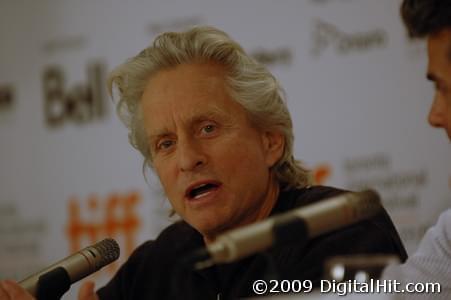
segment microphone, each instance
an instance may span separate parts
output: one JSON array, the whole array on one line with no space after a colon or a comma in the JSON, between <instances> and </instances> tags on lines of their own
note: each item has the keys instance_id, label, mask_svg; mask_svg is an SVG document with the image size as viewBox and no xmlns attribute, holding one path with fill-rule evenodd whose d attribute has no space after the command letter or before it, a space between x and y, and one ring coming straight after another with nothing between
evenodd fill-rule
<instances>
[{"instance_id":1,"label":"microphone","mask_svg":"<svg viewBox=\"0 0 451 300\"><path fill-rule=\"evenodd\" d=\"M247 226L232 230L218 236L215 240L204 248L196 251L184 261L196 269L206 268L216 263L228 263L266 249L273 245L304 241L322 234L327 233L372 217L382 210L379 196L374 190L366 190L361 192L350 192L287 212Z\"/></svg>"},{"instance_id":2,"label":"microphone","mask_svg":"<svg viewBox=\"0 0 451 300\"><path fill-rule=\"evenodd\" d=\"M53 290L59 289L59 297L66 292L71 284L95 272L114 261L120 256L120 249L118 244L114 239L108 238L93 245L87 247L61 260L39 272L30 276L19 282L19 285L30 293L34 297L49 299L49 293L57 293Z\"/></svg>"}]
</instances>

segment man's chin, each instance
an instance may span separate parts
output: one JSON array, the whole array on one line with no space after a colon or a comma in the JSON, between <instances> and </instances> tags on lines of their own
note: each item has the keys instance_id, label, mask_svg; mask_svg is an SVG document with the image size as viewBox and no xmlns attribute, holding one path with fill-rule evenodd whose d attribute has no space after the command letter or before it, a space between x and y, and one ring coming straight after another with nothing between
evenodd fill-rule
<instances>
[{"instance_id":1,"label":"man's chin","mask_svg":"<svg viewBox=\"0 0 451 300\"><path fill-rule=\"evenodd\" d=\"M213 239L218 235L224 232L224 226L223 224L218 222L218 220L213 220L215 221L207 222L194 222L189 224L195 229L205 238L209 239Z\"/></svg>"}]
</instances>

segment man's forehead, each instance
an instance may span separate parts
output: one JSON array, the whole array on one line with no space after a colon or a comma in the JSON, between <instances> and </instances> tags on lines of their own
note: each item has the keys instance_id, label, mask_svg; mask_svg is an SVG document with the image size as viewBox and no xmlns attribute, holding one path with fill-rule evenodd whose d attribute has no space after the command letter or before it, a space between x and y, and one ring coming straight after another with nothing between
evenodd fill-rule
<instances>
[{"instance_id":1,"label":"man's forehead","mask_svg":"<svg viewBox=\"0 0 451 300\"><path fill-rule=\"evenodd\" d=\"M177 66L166 68L157 71L149 77L147 84L147 88L154 93L155 85L160 86L159 92L164 91L164 89L169 89L173 90L174 87L187 86L194 88L199 88L198 92L205 91L203 92L213 91L217 89L219 85L225 84L225 67L219 64L213 63L184 63Z\"/></svg>"},{"instance_id":2,"label":"man's forehead","mask_svg":"<svg viewBox=\"0 0 451 300\"><path fill-rule=\"evenodd\" d=\"M445 56L451 63L451 27L450 27L431 34L427 37L428 50L429 54L436 52L441 52L442 55L445 54L444 58Z\"/></svg>"},{"instance_id":3,"label":"man's forehead","mask_svg":"<svg viewBox=\"0 0 451 300\"><path fill-rule=\"evenodd\" d=\"M438 81L446 79L444 77L449 75L449 70L451 70L451 30L443 30L429 36L427 40L428 47L428 59L427 72L426 76L429 80L434 81Z\"/></svg>"}]
</instances>

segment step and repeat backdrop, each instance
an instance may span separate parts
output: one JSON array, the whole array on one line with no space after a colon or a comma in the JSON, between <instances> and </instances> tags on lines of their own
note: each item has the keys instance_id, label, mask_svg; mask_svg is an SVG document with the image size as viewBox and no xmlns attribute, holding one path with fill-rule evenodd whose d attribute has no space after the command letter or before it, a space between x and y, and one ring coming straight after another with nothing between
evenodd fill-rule
<instances>
[{"instance_id":1,"label":"step and repeat backdrop","mask_svg":"<svg viewBox=\"0 0 451 300\"><path fill-rule=\"evenodd\" d=\"M169 207L156 177L148 170L142 171L143 158L128 143L127 132L116 116L113 102L107 95L105 81L108 71L149 44L160 32L181 30L197 24L213 25L227 32L257 59L266 64L284 86L295 127L295 153L311 170L316 183L358 190L371 187L379 191L410 253L415 250L426 229L434 223L440 211L451 205L451 166L449 141L443 132L429 127L426 120L433 93L433 86L425 80L426 60L425 41L409 41L399 17L399 1L387 0L255 0L237 1L184 0L120 1L95 0L89 1L0 1L0 278L18 279L107 236L117 239L123 249L120 260L91 277L102 285L139 244L154 237L171 222ZM76 299L72 290L64 299Z\"/></svg>"}]
</instances>

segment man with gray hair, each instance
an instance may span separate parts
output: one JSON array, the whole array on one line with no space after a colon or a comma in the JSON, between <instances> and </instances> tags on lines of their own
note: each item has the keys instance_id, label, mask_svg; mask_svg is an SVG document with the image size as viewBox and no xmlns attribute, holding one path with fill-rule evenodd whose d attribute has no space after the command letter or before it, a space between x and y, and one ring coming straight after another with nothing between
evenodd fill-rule
<instances>
[{"instance_id":1,"label":"man with gray hair","mask_svg":"<svg viewBox=\"0 0 451 300\"><path fill-rule=\"evenodd\" d=\"M383 211L371 219L313 239L307 243L299 242L275 247L264 254L253 255L240 261L199 271L180 269L179 258L214 241L217 236L226 231L254 223L273 215L307 205L343 193L342 190L327 187L309 186L308 173L293 156L293 142L292 121L285 103L280 85L266 67L251 58L238 44L222 31L211 27L196 27L184 32L169 32L158 36L152 45L114 70L109 77L110 90L116 87L119 94L117 108L119 115L129 129L129 138L132 145L142 153L148 166L156 173L175 212L182 220L168 227L153 241L146 242L137 249L109 283L95 294L91 283L84 284L80 292L80 299L227 299L256 296L252 290L252 283L270 272L282 279L308 280L316 286L322 277L323 262L330 256L352 254L394 254L405 260L406 254L398 235L387 213Z\"/></svg>"}]
</instances>

